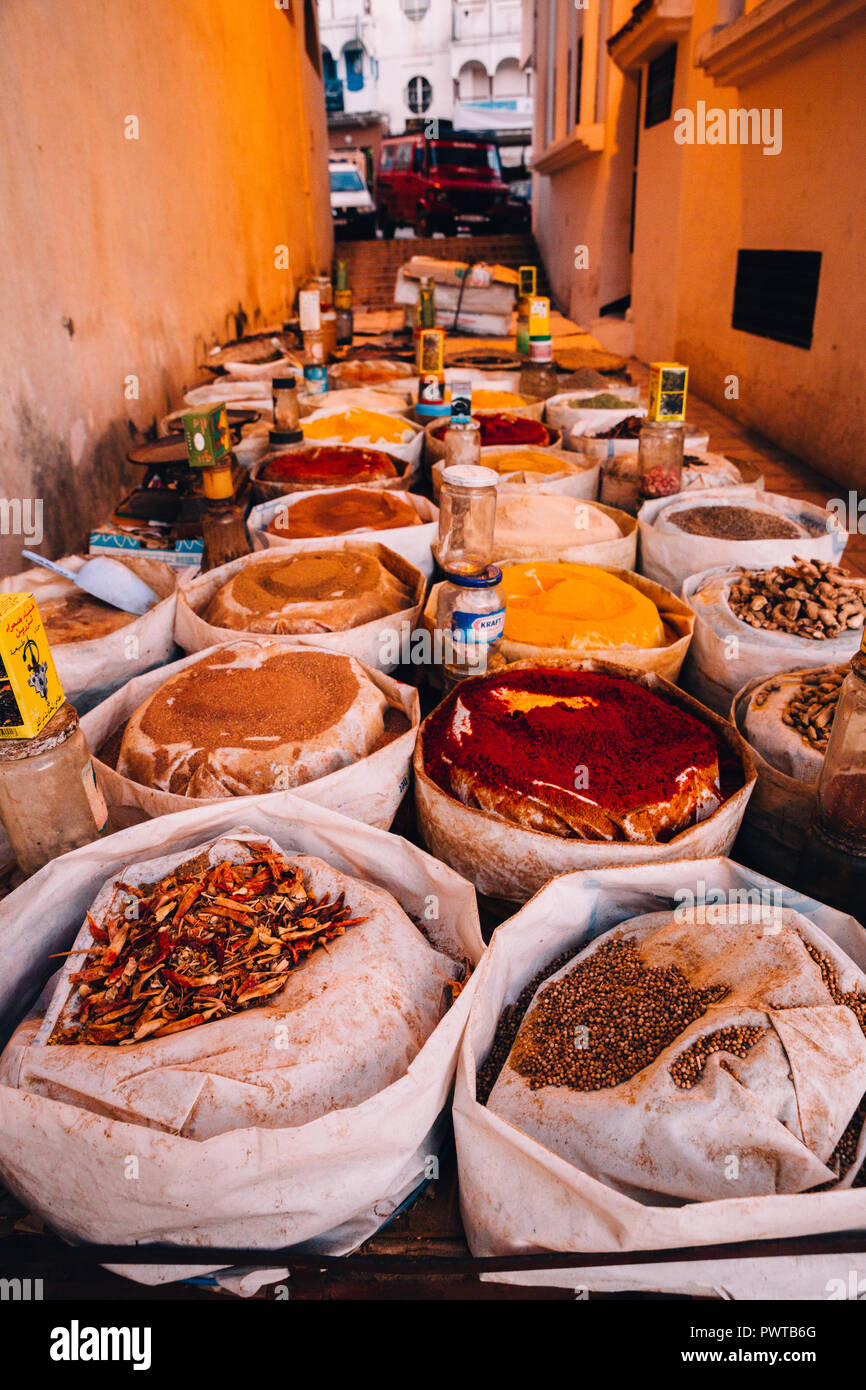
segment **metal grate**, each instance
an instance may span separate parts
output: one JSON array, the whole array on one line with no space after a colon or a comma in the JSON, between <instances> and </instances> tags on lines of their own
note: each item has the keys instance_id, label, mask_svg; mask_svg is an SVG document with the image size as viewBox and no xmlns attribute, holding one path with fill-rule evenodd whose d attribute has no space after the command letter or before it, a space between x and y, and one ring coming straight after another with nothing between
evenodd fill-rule
<instances>
[{"instance_id":1,"label":"metal grate","mask_svg":"<svg viewBox=\"0 0 866 1390\"><path fill-rule=\"evenodd\" d=\"M762 337L807 349L811 347L822 253L807 251L780 251L741 249L738 254L732 321L733 328Z\"/></svg>"}]
</instances>

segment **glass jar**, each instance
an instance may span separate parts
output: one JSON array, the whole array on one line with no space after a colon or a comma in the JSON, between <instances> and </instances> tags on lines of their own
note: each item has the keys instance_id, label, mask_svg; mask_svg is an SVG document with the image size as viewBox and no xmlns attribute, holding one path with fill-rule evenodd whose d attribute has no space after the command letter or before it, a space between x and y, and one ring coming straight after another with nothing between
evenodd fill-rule
<instances>
[{"instance_id":1,"label":"glass jar","mask_svg":"<svg viewBox=\"0 0 866 1390\"><path fill-rule=\"evenodd\" d=\"M0 816L19 866L29 876L54 858L112 832L105 800L96 778L92 758L74 707L66 701L37 737L0 741Z\"/></svg>"},{"instance_id":2,"label":"glass jar","mask_svg":"<svg viewBox=\"0 0 866 1390\"><path fill-rule=\"evenodd\" d=\"M322 312L330 310L333 306L333 285L331 279L328 275L315 275L309 277L305 283L305 291L318 293L320 306Z\"/></svg>"},{"instance_id":3,"label":"glass jar","mask_svg":"<svg viewBox=\"0 0 866 1390\"><path fill-rule=\"evenodd\" d=\"M480 573L473 576L446 572L446 578L439 588L437 607L437 627L441 635L443 669L447 682L451 683L486 672L504 634L505 610L501 592L502 571L496 565L489 565Z\"/></svg>"},{"instance_id":4,"label":"glass jar","mask_svg":"<svg viewBox=\"0 0 866 1390\"><path fill-rule=\"evenodd\" d=\"M642 500L671 496L682 490L682 480L685 430L683 422L663 422L645 418L640 427L638 454L639 494Z\"/></svg>"},{"instance_id":5,"label":"glass jar","mask_svg":"<svg viewBox=\"0 0 866 1390\"><path fill-rule=\"evenodd\" d=\"M636 515L641 503L640 490L640 479L637 450L627 445L631 442L585 436L579 439L580 451L588 466L595 464L600 465L600 478L599 499L603 504Z\"/></svg>"},{"instance_id":6,"label":"glass jar","mask_svg":"<svg viewBox=\"0 0 866 1390\"><path fill-rule=\"evenodd\" d=\"M529 333L530 329L529 308L529 298L522 295L518 302L516 332L516 352L522 358L529 358Z\"/></svg>"},{"instance_id":7,"label":"glass jar","mask_svg":"<svg viewBox=\"0 0 866 1390\"><path fill-rule=\"evenodd\" d=\"M444 467L463 465L478 466L481 461L481 430L479 421L461 416L455 418L452 412L451 422L444 435ZM452 389L452 411L454 402Z\"/></svg>"},{"instance_id":8,"label":"glass jar","mask_svg":"<svg viewBox=\"0 0 866 1390\"><path fill-rule=\"evenodd\" d=\"M439 564L446 573L463 577L478 575L488 567L493 549L498 476L493 470L471 465L450 465L443 469L439 508L439 527L436 555Z\"/></svg>"},{"instance_id":9,"label":"glass jar","mask_svg":"<svg viewBox=\"0 0 866 1390\"><path fill-rule=\"evenodd\" d=\"M296 432L299 428L299 409L297 397L297 385L294 377L274 377L272 383L274 430L281 434Z\"/></svg>"},{"instance_id":10,"label":"glass jar","mask_svg":"<svg viewBox=\"0 0 866 1390\"><path fill-rule=\"evenodd\" d=\"M336 353L337 343L337 312L333 309L322 311L321 320L321 330L323 339L325 358L326 362L331 360Z\"/></svg>"},{"instance_id":11,"label":"glass jar","mask_svg":"<svg viewBox=\"0 0 866 1390\"><path fill-rule=\"evenodd\" d=\"M559 392L559 379L553 359L552 338L548 337L543 339L529 339L529 355L521 370L518 385L518 394L537 400L546 400Z\"/></svg>"},{"instance_id":12,"label":"glass jar","mask_svg":"<svg viewBox=\"0 0 866 1390\"><path fill-rule=\"evenodd\" d=\"M349 346L353 343L354 331L353 298L352 291L345 289L335 291L336 329L336 341L338 346Z\"/></svg>"},{"instance_id":13,"label":"glass jar","mask_svg":"<svg viewBox=\"0 0 866 1390\"><path fill-rule=\"evenodd\" d=\"M302 334L306 340L308 334L320 333L321 329L321 321L322 307L318 291L314 289L305 289L298 294L299 323Z\"/></svg>"}]
</instances>

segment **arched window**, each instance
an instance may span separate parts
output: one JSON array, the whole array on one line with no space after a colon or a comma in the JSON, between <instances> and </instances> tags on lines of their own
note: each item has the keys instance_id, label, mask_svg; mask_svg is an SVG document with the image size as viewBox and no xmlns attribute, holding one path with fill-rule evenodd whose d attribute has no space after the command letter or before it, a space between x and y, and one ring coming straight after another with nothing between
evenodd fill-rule
<instances>
[{"instance_id":1,"label":"arched window","mask_svg":"<svg viewBox=\"0 0 866 1390\"><path fill-rule=\"evenodd\" d=\"M500 62L493 77L492 87L494 98L513 98L527 95L527 85L526 78L516 58L508 58Z\"/></svg>"},{"instance_id":2,"label":"arched window","mask_svg":"<svg viewBox=\"0 0 866 1390\"><path fill-rule=\"evenodd\" d=\"M359 43L355 42L347 45L343 51L346 73L346 84L349 91L360 91L364 85L364 70L365 48Z\"/></svg>"},{"instance_id":3,"label":"arched window","mask_svg":"<svg viewBox=\"0 0 866 1390\"><path fill-rule=\"evenodd\" d=\"M479 61L473 60L466 63L461 67L458 77L460 101L487 100L490 96L490 80L485 65Z\"/></svg>"},{"instance_id":4,"label":"arched window","mask_svg":"<svg viewBox=\"0 0 866 1390\"><path fill-rule=\"evenodd\" d=\"M432 86L426 77L418 75L409 80L406 91L406 102L409 108L414 114L419 115L426 113L430 108L432 101Z\"/></svg>"},{"instance_id":5,"label":"arched window","mask_svg":"<svg viewBox=\"0 0 866 1390\"><path fill-rule=\"evenodd\" d=\"M328 48L323 47L321 52L323 75L325 81L334 81L337 77L337 66L332 54Z\"/></svg>"},{"instance_id":6,"label":"arched window","mask_svg":"<svg viewBox=\"0 0 866 1390\"><path fill-rule=\"evenodd\" d=\"M425 16L429 9L430 5L430 0L401 0L401 6L406 17L413 21L419 21Z\"/></svg>"}]
</instances>

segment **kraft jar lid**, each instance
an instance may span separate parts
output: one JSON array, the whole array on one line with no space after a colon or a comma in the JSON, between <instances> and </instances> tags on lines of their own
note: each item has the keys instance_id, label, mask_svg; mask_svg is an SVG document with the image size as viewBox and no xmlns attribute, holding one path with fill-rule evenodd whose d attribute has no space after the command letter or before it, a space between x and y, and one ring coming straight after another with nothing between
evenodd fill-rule
<instances>
[{"instance_id":1,"label":"kraft jar lid","mask_svg":"<svg viewBox=\"0 0 866 1390\"><path fill-rule=\"evenodd\" d=\"M452 464L442 470L442 483L457 487L478 488L498 487L499 482L499 475L492 470L478 465L466 464Z\"/></svg>"},{"instance_id":2,"label":"kraft jar lid","mask_svg":"<svg viewBox=\"0 0 866 1390\"><path fill-rule=\"evenodd\" d=\"M459 573L454 573L447 570L443 571L446 581L451 583L461 588L489 588L498 585L502 579L502 569L491 563L478 574L470 575Z\"/></svg>"},{"instance_id":3,"label":"kraft jar lid","mask_svg":"<svg viewBox=\"0 0 866 1390\"><path fill-rule=\"evenodd\" d=\"M0 740L0 763L23 760L49 752L66 742L75 732L79 726L77 710L67 700L37 736Z\"/></svg>"}]
</instances>

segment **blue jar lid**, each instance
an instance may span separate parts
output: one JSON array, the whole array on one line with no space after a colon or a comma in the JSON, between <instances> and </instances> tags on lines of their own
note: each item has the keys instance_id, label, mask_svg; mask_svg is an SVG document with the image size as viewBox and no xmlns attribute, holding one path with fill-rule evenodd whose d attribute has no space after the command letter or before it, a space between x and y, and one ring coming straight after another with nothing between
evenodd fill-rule
<instances>
[{"instance_id":1,"label":"blue jar lid","mask_svg":"<svg viewBox=\"0 0 866 1390\"><path fill-rule=\"evenodd\" d=\"M463 588L479 588L492 587L502 581L502 571L497 565L489 564L486 569L475 575L456 574L445 571L445 580Z\"/></svg>"}]
</instances>

